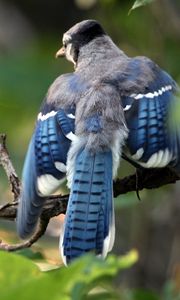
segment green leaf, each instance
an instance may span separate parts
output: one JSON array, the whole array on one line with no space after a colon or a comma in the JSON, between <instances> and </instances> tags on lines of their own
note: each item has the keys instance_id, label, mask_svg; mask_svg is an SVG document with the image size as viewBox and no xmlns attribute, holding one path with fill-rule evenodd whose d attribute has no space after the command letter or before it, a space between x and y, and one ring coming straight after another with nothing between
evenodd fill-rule
<instances>
[{"instance_id":1,"label":"green leaf","mask_svg":"<svg viewBox=\"0 0 180 300\"><path fill-rule=\"evenodd\" d=\"M151 290L137 289L126 289L121 291L121 299L124 300L160 300L160 295L159 297L158 293L150 291ZM172 298L171 298L171 300L176 300ZM165 300L164 298L161 299Z\"/></svg>"},{"instance_id":2,"label":"green leaf","mask_svg":"<svg viewBox=\"0 0 180 300\"><path fill-rule=\"evenodd\" d=\"M18 255L13 254L4 252L0 252L0 277L1 295L1 299L12 299L14 298L9 295L13 295L13 292L17 290L24 285L25 285L31 281L32 279L40 277L43 274L39 271L38 267L29 260L25 258ZM10 296L9 298L7 297Z\"/></svg>"},{"instance_id":3,"label":"green leaf","mask_svg":"<svg viewBox=\"0 0 180 300\"><path fill-rule=\"evenodd\" d=\"M131 12L131 11L137 8L148 4L154 1L155 0L136 0L133 5L129 11L129 15Z\"/></svg>"},{"instance_id":4,"label":"green leaf","mask_svg":"<svg viewBox=\"0 0 180 300\"><path fill-rule=\"evenodd\" d=\"M137 261L138 256L136 251L133 250L125 256L119 257L111 255L105 261L92 255L87 255L73 262L68 268L64 267L59 269L42 273L33 262L19 255L8 253L0 252L0 273L1 295L1 299L6 300L12 300L16 299L21 300L30 300L35 299L42 300L66 300L97 299L96 295L97 293L100 299L119 299L116 292L110 286L111 281L121 269L128 268ZM93 290L93 293L88 293ZM95 288L98 288L97 292Z\"/></svg>"},{"instance_id":5,"label":"green leaf","mask_svg":"<svg viewBox=\"0 0 180 300\"><path fill-rule=\"evenodd\" d=\"M30 259L35 260L43 260L44 258L43 254L40 252L36 251L36 252L31 249L33 248L27 248L25 249L19 250L15 253L19 253L18 254Z\"/></svg>"},{"instance_id":6,"label":"green leaf","mask_svg":"<svg viewBox=\"0 0 180 300\"><path fill-rule=\"evenodd\" d=\"M133 299L136 300L158 300L159 298L156 294L150 291L142 290L138 290L134 291L133 295Z\"/></svg>"},{"instance_id":7,"label":"green leaf","mask_svg":"<svg viewBox=\"0 0 180 300\"><path fill-rule=\"evenodd\" d=\"M82 300L119 300L119 295L116 294L112 292L105 292L99 293L99 292L93 295L89 294L91 295L89 295L85 298Z\"/></svg>"}]
</instances>

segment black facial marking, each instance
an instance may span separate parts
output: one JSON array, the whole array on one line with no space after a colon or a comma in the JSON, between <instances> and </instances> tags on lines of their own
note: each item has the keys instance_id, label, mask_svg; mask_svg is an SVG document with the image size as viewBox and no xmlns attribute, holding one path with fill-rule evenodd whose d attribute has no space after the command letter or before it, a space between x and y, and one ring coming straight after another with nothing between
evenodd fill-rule
<instances>
[{"instance_id":1,"label":"black facial marking","mask_svg":"<svg viewBox=\"0 0 180 300\"><path fill-rule=\"evenodd\" d=\"M71 46L70 56L71 55L72 56L74 61L77 62L79 51L79 49L77 45L75 43L72 48Z\"/></svg>"},{"instance_id":2,"label":"black facial marking","mask_svg":"<svg viewBox=\"0 0 180 300\"><path fill-rule=\"evenodd\" d=\"M106 34L102 27L101 26L98 22L91 20L93 21L88 21L80 26L77 31L77 32L72 33L72 38L73 42L77 43L80 46L82 46L88 43L94 39L100 36L102 36Z\"/></svg>"}]
</instances>

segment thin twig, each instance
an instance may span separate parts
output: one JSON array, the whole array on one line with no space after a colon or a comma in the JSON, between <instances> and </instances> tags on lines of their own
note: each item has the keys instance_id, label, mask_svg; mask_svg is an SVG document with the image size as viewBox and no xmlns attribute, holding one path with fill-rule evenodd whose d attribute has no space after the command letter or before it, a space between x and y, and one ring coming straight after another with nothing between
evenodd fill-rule
<instances>
[{"instance_id":1,"label":"thin twig","mask_svg":"<svg viewBox=\"0 0 180 300\"><path fill-rule=\"evenodd\" d=\"M20 181L17 175L14 167L9 156L9 154L6 145L6 135L4 134L0 134L0 164L4 169L6 173L8 179L11 186L11 190L14 196L14 201L17 201L19 197L20 193Z\"/></svg>"}]
</instances>

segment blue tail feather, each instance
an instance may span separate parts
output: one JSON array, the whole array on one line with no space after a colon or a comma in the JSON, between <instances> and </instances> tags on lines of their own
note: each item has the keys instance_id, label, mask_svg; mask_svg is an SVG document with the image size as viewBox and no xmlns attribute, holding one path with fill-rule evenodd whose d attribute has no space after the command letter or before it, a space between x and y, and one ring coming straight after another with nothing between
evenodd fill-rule
<instances>
[{"instance_id":1,"label":"blue tail feather","mask_svg":"<svg viewBox=\"0 0 180 300\"><path fill-rule=\"evenodd\" d=\"M89 153L87 150L82 150L77 156L75 163L74 177L73 179L65 223L64 233L61 239L63 253L63 257L65 257L66 263L88 251L92 251L96 254L103 254L104 240L109 236L113 213L112 198L112 155L111 151L94 154Z\"/></svg>"}]
</instances>

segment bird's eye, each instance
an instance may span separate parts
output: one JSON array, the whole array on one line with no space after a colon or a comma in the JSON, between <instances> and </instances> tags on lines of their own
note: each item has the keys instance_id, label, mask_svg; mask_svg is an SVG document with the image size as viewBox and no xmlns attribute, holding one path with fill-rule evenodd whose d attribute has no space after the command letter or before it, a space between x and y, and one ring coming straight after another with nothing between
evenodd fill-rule
<instances>
[{"instance_id":1,"label":"bird's eye","mask_svg":"<svg viewBox=\"0 0 180 300\"><path fill-rule=\"evenodd\" d=\"M65 43L63 44L64 48L67 48L67 43Z\"/></svg>"}]
</instances>

